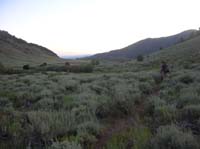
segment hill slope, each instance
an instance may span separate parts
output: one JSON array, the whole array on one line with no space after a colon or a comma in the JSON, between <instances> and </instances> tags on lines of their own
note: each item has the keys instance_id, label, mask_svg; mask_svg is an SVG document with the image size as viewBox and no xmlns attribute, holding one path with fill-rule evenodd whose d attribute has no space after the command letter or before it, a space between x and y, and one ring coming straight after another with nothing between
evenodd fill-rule
<instances>
[{"instance_id":1,"label":"hill slope","mask_svg":"<svg viewBox=\"0 0 200 149\"><path fill-rule=\"evenodd\" d=\"M194 63L200 63L200 35L197 36L191 39L181 43L177 44L173 46L157 52L156 52L149 56L151 57L145 58L147 59L147 63L151 64L152 63L157 64L155 63L159 63L164 60L170 62L168 63L173 64L179 66L186 66Z\"/></svg>"},{"instance_id":2,"label":"hill slope","mask_svg":"<svg viewBox=\"0 0 200 149\"><path fill-rule=\"evenodd\" d=\"M107 59L130 59L135 58L139 55L147 55L157 51L161 49L162 48L166 48L183 41L187 39L193 34L197 31L195 30L188 30L172 36L159 38L149 38L145 39L133 44L122 49L110 51L111 52L97 54L90 57L90 58Z\"/></svg>"},{"instance_id":3,"label":"hill slope","mask_svg":"<svg viewBox=\"0 0 200 149\"><path fill-rule=\"evenodd\" d=\"M44 62L53 62L58 61L60 60L58 56L54 53L46 48L43 47L35 44L29 43L28 43L25 41L9 34L8 32L4 31L0 31L0 61L5 65L14 66L12 65L33 64L31 63L38 64Z\"/></svg>"}]
</instances>

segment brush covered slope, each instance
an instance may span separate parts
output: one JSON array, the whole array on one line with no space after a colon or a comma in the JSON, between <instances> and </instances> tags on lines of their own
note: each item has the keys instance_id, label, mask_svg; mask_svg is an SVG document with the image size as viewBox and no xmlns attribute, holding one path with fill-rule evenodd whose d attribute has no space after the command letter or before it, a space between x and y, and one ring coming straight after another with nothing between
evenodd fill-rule
<instances>
[{"instance_id":1,"label":"brush covered slope","mask_svg":"<svg viewBox=\"0 0 200 149\"><path fill-rule=\"evenodd\" d=\"M140 55L147 55L162 49L165 48L167 48L188 39L189 38L198 31L194 30L188 30L178 34L167 37L157 38L148 38L135 43L124 48L123 49L115 50L109 52L97 54L90 57L90 58L103 59L115 59L113 60L120 59L131 59L135 58Z\"/></svg>"},{"instance_id":2,"label":"brush covered slope","mask_svg":"<svg viewBox=\"0 0 200 149\"><path fill-rule=\"evenodd\" d=\"M190 67L188 66L192 67L191 63L192 64L196 65L194 64L200 63L200 36L198 31L198 34L193 38L184 42L177 44L173 46L154 53L150 56L145 59L147 59L146 63L147 63L150 65L155 65L159 63L164 60L171 64L175 67Z\"/></svg>"},{"instance_id":3,"label":"brush covered slope","mask_svg":"<svg viewBox=\"0 0 200 149\"><path fill-rule=\"evenodd\" d=\"M4 65L13 66L27 64L39 64L45 62L51 63L55 62L60 61L59 57L54 53L46 48L43 47L35 44L29 43L28 43L25 41L9 34L8 32L4 31L0 31L0 60Z\"/></svg>"}]
</instances>

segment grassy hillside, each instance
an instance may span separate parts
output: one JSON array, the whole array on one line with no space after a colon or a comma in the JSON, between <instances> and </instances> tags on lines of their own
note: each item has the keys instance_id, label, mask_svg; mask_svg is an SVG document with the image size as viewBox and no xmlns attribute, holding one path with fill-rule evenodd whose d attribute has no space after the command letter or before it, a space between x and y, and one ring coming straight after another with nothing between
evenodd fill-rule
<instances>
[{"instance_id":1,"label":"grassy hillside","mask_svg":"<svg viewBox=\"0 0 200 149\"><path fill-rule=\"evenodd\" d=\"M165 49L150 56L149 61L150 62L156 63L158 61L164 60L169 61L169 63L179 66L185 66L188 64L194 63L199 63L200 61L200 36L196 36L198 37L193 38L182 43L176 45L167 49Z\"/></svg>"},{"instance_id":2,"label":"grassy hillside","mask_svg":"<svg viewBox=\"0 0 200 149\"><path fill-rule=\"evenodd\" d=\"M74 73L66 71L49 70L37 71L33 70L30 74L27 70L18 74L0 74L0 148L5 149L13 148L13 146L17 149L33 148L46 149L60 149L64 148L77 149L182 149L199 149L200 147L200 79L199 51L200 47L200 37L196 37L192 39L176 45L170 48L164 49L147 57L142 61L133 60L127 61L100 61L94 65L94 70L86 73L82 71ZM170 73L162 82L160 78L160 62L165 59L170 67Z\"/></svg>"},{"instance_id":3,"label":"grassy hillside","mask_svg":"<svg viewBox=\"0 0 200 149\"><path fill-rule=\"evenodd\" d=\"M25 64L40 64L45 62L49 63L53 63L61 61L57 55L48 49L38 45L30 43L28 43L25 41L9 34L9 33L4 31L0 31L0 62L7 66L17 66L15 65L21 66Z\"/></svg>"},{"instance_id":4,"label":"grassy hillside","mask_svg":"<svg viewBox=\"0 0 200 149\"><path fill-rule=\"evenodd\" d=\"M122 49L110 51L111 52L97 54L93 56L89 57L91 58L104 59L131 59L135 58L140 55L147 55L160 50L174 45L188 39L189 38L194 34L196 33L196 30L190 30L171 36L167 37L157 38L149 38L145 39L133 44Z\"/></svg>"},{"instance_id":5,"label":"grassy hillside","mask_svg":"<svg viewBox=\"0 0 200 149\"><path fill-rule=\"evenodd\" d=\"M166 61L173 69L180 69L190 67L197 65L200 63L200 36L197 36L193 38L184 42L177 44L169 48L163 49L156 52L150 55L146 56L144 56L144 60L140 62L136 60L132 60L126 61L128 60L120 61L110 61L102 60L100 65L96 68L97 71L112 72L134 71L134 72L146 70L154 70L154 69L158 70L162 61Z\"/></svg>"}]
</instances>

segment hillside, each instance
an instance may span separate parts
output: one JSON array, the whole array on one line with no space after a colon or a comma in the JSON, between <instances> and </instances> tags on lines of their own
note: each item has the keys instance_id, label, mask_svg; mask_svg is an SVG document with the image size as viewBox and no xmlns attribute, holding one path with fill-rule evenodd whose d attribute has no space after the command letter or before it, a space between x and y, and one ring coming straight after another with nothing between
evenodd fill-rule
<instances>
[{"instance_id":1,"label":"hillside","mask_svg":"<svg viewBox=\"0 0 200 149\"><path fill-rule=\"evenodd\" d=\"M90 57L90 58L105 59L130 59L135 58L139 55L147 55L160 50L160 49L167 48L188 39L190 37L197 31L195 30L188 30L178 34L166 37L156 38L148 38L135 43L124 48L123 49L115 50L109 52L97 54Z\"/></svg>"},{"instance_id":2,"label":"hillside","mask_svg":"<svg viewBox=\"0 0 200 149\"><path fill-rule=\"evenodd\" d=\"M146 59L146 63L150 64L150 65L154 64L158 64L160 62L164 60L173 65L178 67L182 66L184 67L191 66L191 64L195 64L200 63L200 35L197 36L186 41L175 45L173 46L162 50L154 53L148 57Z\"/></svg>"},{"instance_id":3,"label":"hillside","mask_svg":"<svg viewBox=\"0 0 200 149\"><path fill-rule=\"evenodd\" d=\"M28 43L25 41L9 34L8 32L4 31L0 31L0 61L5 65L11 66L15 65L32 64L37 64L45 62L49 62L50 63L60 61L59 57L54 53L48 49L44 47L35 44L29 43Z\"/></svg>"}]
</instances>

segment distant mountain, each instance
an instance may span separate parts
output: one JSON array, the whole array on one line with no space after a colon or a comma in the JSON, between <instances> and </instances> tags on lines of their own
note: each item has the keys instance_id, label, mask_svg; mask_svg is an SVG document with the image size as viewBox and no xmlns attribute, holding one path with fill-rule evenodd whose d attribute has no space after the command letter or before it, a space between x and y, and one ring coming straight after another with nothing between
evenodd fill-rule
<instances>
[{"instance_id":1,"label":"distant mountain","mask_svg":"<svg viewBox=\"0 0 200 149\"><path fill-rule=\"evenodd\" d=\"M32 64L37 64L45 62L50 62L59 61L60 59L55 53L46 48L32 43L28 43L24 40L17 38L14 36L9 34L8 32L0 30L0 62L4 64L4 65L8 65L12 66L13 65Z\"/></svg>"},{"instance_id":2,"label":"distant mountain","mask_svg":"<svg viewBox=\"0 0 200 149\"><path fill-rule=\"evenodd\" d=\"M167 48L176 44L182 42L186 40L192 36L198 31L196 30L188 30L178 34L166 37L156 38L148 38L135 43L124 48L118 50L114 50L109 52L97 54L90 57L88 58L105 59L131 59L135 58L140 55L147 55L160 50L164 48Z\"/></svg>"},{"instance_id":3,"label":"distant mountain","mask_svg":"<svg viewBox=\"0 0 200 149\"><path fill-rule=\"evenodd\" d=\"M79 59L91 56L91 54L84 54L80 55L69 55L63 56L60 58L67 59Z\"/></svg>"}]
</instances>

